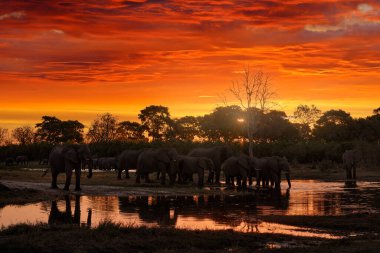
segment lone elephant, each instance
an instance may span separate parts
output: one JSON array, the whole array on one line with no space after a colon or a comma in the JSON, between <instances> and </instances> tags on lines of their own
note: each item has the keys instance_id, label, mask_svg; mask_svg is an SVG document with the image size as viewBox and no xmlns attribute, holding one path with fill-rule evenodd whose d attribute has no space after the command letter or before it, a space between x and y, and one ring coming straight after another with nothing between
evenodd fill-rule
<instances>
[{"instance_id":1,"label":"lone elephant","mask_svg":"<svg viewBox=\"0 0 380 253\"><path fill-rule=\"evenodd\" d=\"M347 150L343 153L342 157L343 165L344 170L345 168L346 174L346 179L350 180L351 179L356 179L356 168L361 158L360 153L358 150L354 149L352 150Z\"/></svg>"},{"instance_id":2,"label":"lone elephant","mask_svg":"<svg viewBox=\"0 0 380 253\"><path fill-rule=\"evenodd\" d=\"M220 184L220 178L221 166L225 160L226 160L233 155L232 149L227 146L214 146L216 147L204 148L196 148L190 151L188 155L194 157L206 157L212 160L214 164L215 178L215 182L216 184ZM210 173L208 179L208 183L212 183L214 178L213 173Z\"/></svg>"},{"instance_id":3,"label":"lone elephant","mask_svg":"<svg viewBox=\"0 0 380 253\"><path fill-rule=\"evenodd\" d=\"M277 156L270 157L258 158L253 158L254 166L256 171L256 175L257 187L260 187L260 182L262 182L264 186L268 187L270 181L272 187L274 183L275 189L279 190L281 181L281 172L284 171L288 183L288 187L291 188L290 173L290 166L286 158Z\"/></svg>"},{"instance_id":4,"label":"lone elephant","mask_svg":"<svg viewBox=\"0 0 380 253\"><path fill-rule=\"evenodd\" d=\"M149 149L144 151L139 155L137 163L136 178L136 183L140 183L141 176L144 176L145 182L149 182L149 174L155 172L161 173L161 184L165 186L166 172L169 176L170 180L170 184L173 184L176 176L178 172L177 158L178 154L174 148L159 148L157 149Z\"/></svg>"},{"instance_id":5,"label":"lone elephant","mask_svg":"<svg viewBox=\"0 0 380 253\"><path fill-rule=\"evenodd\" d=\"M51 188L58 188L57 183L57 177L59 173L66 173L66 180L64 190L69 190L72 174L72 170L75 170L76 182L75 187L75 191L81 191L80 185L81 167L87 165L89 170L88 178L92 178L92 164L91 154L88 146L84 144L70 144L66 145L59 145L54 147L51 152L49 156L49 164L51 171L52 177ZM47 174L47 169L43 175L43 176Z\"/></svg>"},{"instance_id":6,"label":"lone elephant","mask_svg":"<svg viewBox=\"0 0 380 253\"><path fill-rule=\"evenodd\" d=\"M247 181L249 178L250 184L252 184L251 180L252 176L255 176L255 169L253 159L251 159L248 155L242 154L236 157L231 157L226 160L222 165L222 170L224 173L226 180L226 185L230 186L234 186L234 179L236 176L237 180L237 184L240 185L244 189L248 188L247 187Z\"/></svg>"},{"instance_id":7,"label":"lone elephant","mask_svg":"<svg viewBox=\"0 0 380 253\"><path fill-rule=\"evenodd\" d=\"M117 178L121 180L121 175L123 170L125 170L125 174L126 172L125 178L129 179L130 178L129 171L131 169L136 169L137 167L137 163L139 155L146 149L132 150L127 149L129 150L125 150L119 155L117 163L118 163L118 173Z\"/></svg>"},{"instance_id":8,"label":"lone elephant","mask_svg":"<svg viewBox=\"0 0 380 253\"><path fill-rule=\"evenodd\" d=\"M178 159L179 181L186 182L189 178L192 182L193 174L197 174L198 178L198 187L203 187L204 183L204 171L207 170L210 172L214 172L214 164L212 160L208 158L204 157L179 156Z\"/></svg>"}]
</instances>

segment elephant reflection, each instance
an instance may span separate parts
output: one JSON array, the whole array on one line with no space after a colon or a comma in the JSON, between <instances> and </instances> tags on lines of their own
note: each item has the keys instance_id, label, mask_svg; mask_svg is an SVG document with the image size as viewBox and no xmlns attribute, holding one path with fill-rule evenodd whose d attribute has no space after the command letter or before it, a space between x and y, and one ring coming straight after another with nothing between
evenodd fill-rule
<instances>
[{"instance_id":1,"label":"elephant reflection","mask_svg":"<svg viewBox=\"0 0 380 253\"><path fill-rule=\"evenodd\" d=\"M56 200L52 201L51 208L51 209L48 220L48 224L60 225L61 224L75 224L80 225L80 215L81 211L80 204L80 196L78 195L75 196L75 201L74 216L72 213L71 207L71 203L69 195L65 195L64 197L65 201L65 209L64 211L60 211L58 207L57 202ZM89 228L91 225L92 211L90 208L88 211L87 224Z\"/></svg>"},{"instance_id":2,"label":"elephant reflection","mask_svg":"<svg viewBox=\"0 0 380 253\"><path fill-rule=\"evenodd\" d=\"M167 226L175 226L177 222L178 216L177 211L175 207L171 207L169 198L163 196L151 197L144 196L140 196L131 201L127 198L120 197L120 211L128 213L133 213L137 212L141 220L147 223L156 223L160 226L166 227Z\"/></svg>"}]
</instances>

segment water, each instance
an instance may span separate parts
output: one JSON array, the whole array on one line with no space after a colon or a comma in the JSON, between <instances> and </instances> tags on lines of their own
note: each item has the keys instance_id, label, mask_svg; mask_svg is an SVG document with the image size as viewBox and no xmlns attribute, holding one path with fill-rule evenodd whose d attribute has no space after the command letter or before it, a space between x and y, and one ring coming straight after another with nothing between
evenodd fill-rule
<instances>
[{"instance_id":1,"label":"water","mask_svg":"<svg viewBox=\"0 0 380 253\"><path fill-rule=\"evenodd\" d=\"M187 196L151 196L147 197L137 196L120 197L116 196L63 196L54 201L48 201L24 205L9 205L0 209L0 226L5 227L13 224L42 222L52 224L71 223L95 227L101 222L107 220L135 226L186 228L187 229L227 229L244 232L276 233L325 238L339 238L342 237L332 232L261 221L261 217L268 215L333 215L337 216L355 213L376 213L380 212L379 182L358 182L357 187L353 188L344 187L344 182L324 182L309 180L297 180L293 182L291 191L283 190L280 198L267 192L242 196L234 195L234 192L225 191L226 194L209 196L203 195Z\"/></svg>"}]
</instances>

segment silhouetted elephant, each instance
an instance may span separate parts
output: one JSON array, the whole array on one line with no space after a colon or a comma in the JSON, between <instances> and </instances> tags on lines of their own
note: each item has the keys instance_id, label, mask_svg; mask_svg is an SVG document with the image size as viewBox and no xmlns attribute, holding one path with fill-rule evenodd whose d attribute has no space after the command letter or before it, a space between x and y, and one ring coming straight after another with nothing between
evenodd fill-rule
<instances>
[{"instance_id":1,"label":"silhouetted elephant","mask_svg":"<svg viewBox=\"0 0 380 253\"><path fill-rule=\"evenodd\" d=\"M104 158L99 158L97 161L97 165L100 170L110 170L115 169L116 171L118 167L117 164L117 157L102 157Z\"/></svg>"},{"instance_id":2,"label":"silhouetted elephant","mask_svg":"<svg viewBox=\"0 0 380 253\"><path fill-rule=\"evenodd\" d=\"M89 171L88 178L92 177L92 164L91 154L89 149L87 145L83 144L68 144L70 145L56 146L54 147L49 156L49 163L52 175L52 179L51 188L58 188L57 183L57 177L59 173L66 172L66 180L64 190L68 190L71 182L72 170L75 170L76 180L75 191L81 191L80 185L81 167L88 164ZM49 168L44 172L43 177L48 172Z\"/></svg>"},{"instance_id":3,"label":"silhouetted elephant","mask_svg":"<svg viewBox=\"0 0 380 253\"><path fill-rule=\"evenodd\" d=\"M17 165L21 164L22 165L27 165L28 163L28 157L24 155L19 155L21 156L17 156L15 160Z\"/></svg>"},{"instance_id":4,"label":"silhouetted elephant","mask_svg":"<svg viewBox=\"0 0 380 253\"><path fill-rule=\"evenodd\" d=\"M179 156L178 158L179 176L179 181L186 182L189 178L191 182L193 178L193 174L197 174L198 176L198 187L202 187L204 183L204 171L206 170L210 172L211 174L214 170L214 165L211 159L204 157Z\"/></svg>"},{"instance_id":5,"label":"silhouetted elephant","mask_svg":"<svg viewBox=\"0 0 380 253\"><path fill-rule=\"evenodd\" d=\"M176 176L178 172L177 160L178 152L173 148L159 148L157 149L149 149L144 151L139 155L138 160L136 174L136 183L140 183L140 177L144 175L145 182L149 182L149 173L157 172L161 172L161 184L165 185L166 173L168 173L170 180L170 184L173 184Z\"/></svg>"},{"instance_id":6,"label":"silhouetted elephant","mask_svg":"<svg viewBox=\"0 0 380 253\"><path fill-rule=\"evenodd\" d=\"M359 151L354 149L355 150L347 150L343 153L342 157L343 165L344 170L345 168L346 174L346 179L350 180L352 179L356 179L356 168L361 158L360 152Z\"/></svg>"},{"instance_id":7,"label":"silhouetted elephant","mask_svg":"<svg viewBox=\"0 0 380 253\"><path fill-rule=\"evenodd\" d=\"M242 154L236 157L231 157L226 160L222 165L222 170L224 173L226 180L226 185L230 186L234 186L234 179L236 176L237 180L237 184L243 188L244 189L246 189L247 185L247 181L249 178L250 184L252 184L251 179L252 176L255 176L255 169L253 159L251 159L248 155ZM239 181L241 180L242 182Z\"/></svg>"},{"instance_id":8,"label":"silhouetted elephant","mask_svg":"<svg viewBox=\"0 0 380 253\"><path fill-rule=\"evenodd\" d=\"M209 158L213 161L214 165L215 175L215 182L216 184L220 184L220 178L221 166L223 162L233 155L232 149L227 146L214 146L216 147L206 148L196 148L190 151L188 155L194 157L205 157ZM213 182L213 173L211 173L208 178L208 182L211 183Z\"/></svg>"},{"instance_id":9,"label":"silhouetted elephant","mask_svg":"<svg viewBox=\"0 0 380 253\"><path fill-rule=\"evenodd\" d=\"M146 149L141 149L137 150L125 150L119 155L118 160L118 173L117 178L120 179L121 179L121 174L124 169L125 171L127 180L129 177L130 179L129 173L129 169L137 169L137 163L139 155Z\"/></svg>"},{"instance_id":10,"label":"silhouetted elephant","mask_svg":"<svg viewBox=\"0 0 380 253\"><path fill-rule=\"evenodd\" d=\"M281 172L284 171L285 173L289 188L291 188L290 175L290 167L286 157L273 156L271 157L257 158L253 158L253 160L256 172L257 187L259 187L261 181L263 184L263 186L269 186L269 181L271 182L271 186L275 185L275 189L280 189L281 177Z\"/></svg>"}]
</instances>

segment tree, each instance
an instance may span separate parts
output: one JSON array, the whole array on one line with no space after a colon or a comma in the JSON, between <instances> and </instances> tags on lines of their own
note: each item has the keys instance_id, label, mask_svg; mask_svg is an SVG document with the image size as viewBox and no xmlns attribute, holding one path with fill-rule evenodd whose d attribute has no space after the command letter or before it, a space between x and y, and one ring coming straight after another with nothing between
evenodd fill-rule
<instances>
[{"instance_id":1,"label":"tree","mask_svg":"<svg viewBox=\"0 0 380 253\"><path fill-rule=\"evenodd\" d=\"M42 118L42 122L36 124L36 137L38 141L53 143L59 143L60 141L60 136L62 133L61 124L61 120L53 116L43 116Z\"/></svg>"},{"instance_id":2,"label":"tree","mask_svg":"<svg viewBox=\"0 0 380 253\"><path fill-rule=\"evenodd\" d=\"M109 142L116 139L117 137L117 118L113 116L113 115L109 113L104 113L106 114L98 115L97 117L93 122L91 125L87 134L87 138L88 138L90 142Z\"/></svg>"},{"instance_id":3,"label":"tree","mask_svg":"<svg viewBox=\"0 0 380 253\"><path fill-rule=\"evenodd\" d=\"M56 143L61 143L74 142L78 143L83 141L83 133L84 125L76 120L71 120L63 121L53 116L43 116L42 118L43 122L35 124L37 129L35 134L36 140L41 142Z\"/></svg>"},{"instance_id":4,"label":"tree","mask_svg":"<svg viewBox=\"0 0 380 253\"><path fill-rule=\"evenodd\" d=\"M3 145L5 145L7 141L8 135L8 129L2 128L0 126L0 146Z\"/></svg>"},{"instance_id":5,"label":"tree","mask_svg":"<svg viewBox=\"0 0 380 253\"><path fill-rule=\"evenodd\" d=\"M329 110L324 113L317 121L314 130L313 128L313 133L316 138L327 141L346 141L354 139L354 121L350 115L350 114L342 110Z\"/></svg>"},{"instance_id":6,"label":"tree","mask_svg":"<svg viewBox=\"0 0 380 253\"><path fill-rule=\"evenodd\" d=\"M257 139L266 142L270 142L282 140L295 140L299 138L298 131L296 127L289 121L285 112L276 110L272 110L266 113L265 113L260 117L261 119L258 125L257 130L255 134L255 139Z\"/></svg>"},{"instance_id":7,"label":"tree","mask_svg":"<svg viewBox=\"0 0 380 253\"><path fill-rule=\"evenodd\" d=\"M239 102L241 107L246 113L246 117L245 121L247 128L247 132L249 144L249 156L253 158L254 131L255 133L259 120L259 116L258 111L265 112L268 108L268 103L270 99L275 95L271 88L268 75L261 71L255 72L251 71L250 67L246 67L244 71L240 80L233 82L230 92L232 93Z\"/></svg>"},{"instance_id":8,"label":"tree","mask_svg":"<svg viewBox=\"0 0 380 253\"><path fill-rule=\"evenodd\" d=\"M140 111L140 113L138 116L144 129L152 139L153 141L170 139L174 135L174 131L173 126L174 126L173 121L170 117L170 115L168 107L161 106L151 105Z\"/></svg>"},{"instance_id":9,"label":"tree","mask_svg":"<svg viewBox=\"0 0 380 253\"><path fill-rule=\"evenodd\" d=\"M137 122L125 121L121 121L123 122L118 123L117 132L117 139L122 140L144 140L145 138L144 134L144 130L141 125Z\"/></svg>"},{"instance_id":10,"label":"tree","mask_svg":"<svg viewBox=\"0 0 380 253\"><path fill-rule=\"evenodd\" d=\"M243 135L243 128L239 119L243 119L243 112L239 106L233 105L234 106L216 107L212 113L204 116L200 121L200 125L203 133L203 137L205 137L212 141L217 141L222 140L225 142L230 142L237 139Z\"/></svg>"},{"instance_id":11,"label":"tree","mask_svg":"<svg viewBox=\"0 0 380 253\"><path fill-rule=\"evenodd\" d=\"M320 110L314 105L309 106L307 105L302 105L302 104L297 106L296 110L294 111L293 116L297 123L302 124L299 128L301 136L305 139L306 139L310 138L311 134L311 130L316 121L320 116L321 114L321 110Z\"/></svg>"},{"instance_id":12,"label":"tree","mask_svg":"<svg viewBox=\"0 0 380 253\"><path fill-rule=\"evenodd\" d=\"M22 126L24 127L19 127L15 128L12 132L12 136L18 143L22 145L30 144L33 142L35 135L34 137L34 133L32 127L28 126Z\"/></svg>"},{"instance_id":13,"label":"tree","mask_svg":"<svg viewBox=\"0 0 380 253\"><path fill-rule=\"evenodd\" d=\"M199 118L192 116L187 116L174 120L175 130L177 136L180 140L187 141L192 141L197 137L201 137L201 128L199 120Z\"/></svg>"}]
</instances>

